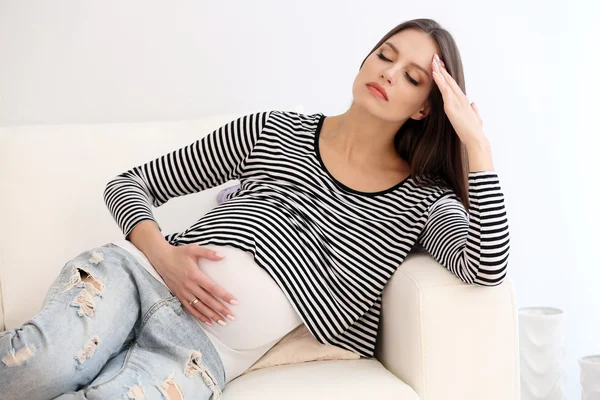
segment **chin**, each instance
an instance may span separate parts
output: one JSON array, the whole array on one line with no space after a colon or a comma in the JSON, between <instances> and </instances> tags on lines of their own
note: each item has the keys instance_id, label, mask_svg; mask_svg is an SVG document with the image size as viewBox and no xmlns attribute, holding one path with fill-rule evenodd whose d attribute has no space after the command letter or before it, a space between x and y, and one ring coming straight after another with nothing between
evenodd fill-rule
<instances>
[{"instance_id":1,"label":"chin","mask_svg":"<svg viewBox=\"0 0 600 400\"><path fill-rule=\"evenodd\" d=\"M382 119L388 119L387 115L390 111L385 106L383 102L376 98L365 88L366 93L360 93L354 96L354 104L358 107L373 115L378 117Z\"/></svg>"}]
</instances>

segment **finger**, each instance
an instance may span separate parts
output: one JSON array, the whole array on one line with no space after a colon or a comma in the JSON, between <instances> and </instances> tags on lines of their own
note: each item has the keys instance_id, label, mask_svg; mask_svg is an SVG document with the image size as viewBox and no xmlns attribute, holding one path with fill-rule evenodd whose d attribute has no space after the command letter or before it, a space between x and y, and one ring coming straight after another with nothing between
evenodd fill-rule
<instances>
[{"instance_id":1,"label":"finger","mask_svg":"<svg viewBox=\"0 0 600 400\"><path fill-rule=\"evenodd\" d=\"M441 74L445 81L448 86L457 97L459 99L466 98L465 94L462 91L460 87L446 69L446 68L438 64L436 71ZM438 63L442 60L434 57L435 60L439 60Z\"/></svg>"},{"instance_id":2,"label":"finger","mask_svg":"<svg viewBox=\"0 0 600 400\"><path fill-rule=\"evenodd\" d=\"M187 304L192 311L192 312L202 314L202 320L208 324L208 325L212 326L212 319L216 322L224 318L220 316L213 310L205 304L203 300L206 296L204 295L196 295L190 290L186 296L194 299L200 300L196 302L192 305L188 301ZM208 321L205 320L208 319Z\"/></svg>"},{"instance_id":3,"label":"finger","mask_svg":"<svg viewBox=\"0 0 600 400\"><path fill-rule=\"evenodd\" d=\"M222 259L225 256L217 252L201 246L193 244L188 245L184 245L191 251L191 254L197 258L200 257L218 261Z\"/></svg>"},{"instance_id":4,"label":"finger","mask_svg":"<svg viewBox=\"0 0 600 400\"><path fill-rule=\"evenodd\" d=\"M201 288L205 290L213 296L218 298L229 304L237 305L238 303L234 296L213 281L200 271L197 271L200 273L191 277L193 282L194 282Z\"/></svg>"},{"instance_id":5,"label":"finger","mask_svg":"<svg viewBox=\"0 0 600 400\"><path fill-rule=\"evenodd\" d=\"M451 101L450 96L454 96L453 91L449 87L444 77L441 72L439 65L440 64L436 64L435 59L432 62L432 67L433 71L432 73L434 80L437 84L444 98L444 102L448 102Z\"/></svg>"},{"instance_id":6,"label":"finger","mask_svg":"<svg viewBox=\"0 0 600 400\"><path fill-rule=\"evenodd\" d=\"M234 320L234 316L232 312L218 299L214 297L204 288L200 286L196 286L191 288L191 292L207 306L213 310L214 312L219 313L231 320ZM217 314L220 320L221 316ZM192 286L195 283L191 282Z\"/></svg>"},{"instance_id":7,"label":"finger","mask_svg":"<svg viewBox=\"0 0 600 400\"><path fill-rule=\"evenodd\" d=\"M192 307L193 307L211 320L216 322L221 325L226 326L225 318L217 313L210 307L204 303L206 296L196 296L201 300L195 303Z\"/></svg>"},{"instance_id":8,"label":"finger","mask_svg":"<svg viewBox=\"0 0 600 400\"><path fill-rule=\"evenodd\" d=\"M444 100L448 99L448 96L453 96L453 93L448 86L440 73L436 72L435 68L434 66L434 70L432 74L434 78L434 80L438 86L440 91L442 94L444 98Z\"/></svg>"},{"instance_id":9,"label":"finger","mask_svg":"<svg viewBox=\"0 0 600 400\"><path fill-rule=\"evenodd\" d=\"M204 311L203 307L202 312L216 322L224 326L226 325L226 319L233 320L235 319L232 312L227 309L220 301L216 299L203 289L199 287L195 291L197 299L198 297L201 302L209 311ZM197 307L200 303L196 303Z\"/></svg>"},{"instance_id":10,"label":"finger","mask_svg":"<svg viewBox=\"0 0 600 400\"><path fill-rule=\"evenodd\" d=\"M197 309L195 307L190 305L190 301L188 301L185 299L179 299L181 303L188 312L196 318L202 321L208 325L212 327L212 323L209 317L203 314ZM194 296L190 294L191 295L187 296L193 299Z\"/></svg>"},{"instance_id":11,"label":"finger","mask_svg":"<svg viewBox=\"0 0 600 400\"><path fill-rule=\"evenodd\" d=\"M471 105L475 113L480 121L482 122L482 118L481 117L478 109L474 101L472 104L471 102Z\"/></svg>"}]
</instances>

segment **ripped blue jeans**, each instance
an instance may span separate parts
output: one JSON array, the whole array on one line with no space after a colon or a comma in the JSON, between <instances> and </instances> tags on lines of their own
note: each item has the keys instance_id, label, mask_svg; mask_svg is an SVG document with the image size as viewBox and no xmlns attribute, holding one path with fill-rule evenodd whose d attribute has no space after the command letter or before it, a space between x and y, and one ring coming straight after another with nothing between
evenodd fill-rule
<instances>
[{"instance_id":1,"label":"ripped blue jeans","mask_svg":"<svg viewBox=\"0 0 600 400\"><path fill-rule=\"evenodd\" d=\"M60 399L120 399L203 400L220 398L225 380L224 368L220 357L196 318L189 314L167 288L153 277L125 250L109 242L103 246L83 252L66 264L48 291L40 312L18 328L0 333L0 398L5 399Z\"/></svg>"}]
</instances>

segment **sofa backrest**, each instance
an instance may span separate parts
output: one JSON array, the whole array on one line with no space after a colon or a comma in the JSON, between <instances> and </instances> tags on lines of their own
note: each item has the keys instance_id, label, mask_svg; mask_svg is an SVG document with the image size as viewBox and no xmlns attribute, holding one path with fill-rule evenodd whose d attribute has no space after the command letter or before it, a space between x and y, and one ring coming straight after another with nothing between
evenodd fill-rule
<instances>
[{"instance_id":1,"label":"sofa backrest","mask_svg":"<svg viewBox=\"0 0 600 400\"><path fill-rule=\"evenodd\" d=\"M117 174L193 142L239 116L248 113L228 114L193 120L129 123L0 127L0 330L17 327L37 313L50 286L64 265L82 251L122 238L122 234L104 203L103 194L106 183ZM216 196L220 190L238 182L232 181L196 194L175 198L153 211L165 234L182 230L217 205ZM303 107L297 106L292 111L303 112Z\"/></svg>"}]
</instances>

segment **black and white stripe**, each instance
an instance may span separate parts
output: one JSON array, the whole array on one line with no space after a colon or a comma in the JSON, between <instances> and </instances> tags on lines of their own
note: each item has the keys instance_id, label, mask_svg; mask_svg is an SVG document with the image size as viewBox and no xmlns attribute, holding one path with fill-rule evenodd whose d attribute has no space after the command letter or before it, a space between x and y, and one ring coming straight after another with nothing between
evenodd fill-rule
<instances>
[{"instance_id":1,"label":"black and white stripe","mask_svg":"<svg viewBox=\"0 0 600 400\"><path fill-rule=\"evenodd\" d=\"M381 306L381 293L388 280L416 244L422 245L436 260L466 283L487 286L499 285L504 279L509 251L509 236L503 196L497 174L492 171L470 172L469 177L470 210L466 211L458 198L450 189L434 185L418 185L411 177L384 191L367 193L354 190L337 181L325 168L318 149L318 136L325 116L321 113L308 115L294 112L273 110L249 114L232 121L193 143L121 174L107 184L104 195L107 206L126 237L137 223L147 219L154 220L150 205L157 207L174 197L205 190L233 179L240 179L240 189L226 194L224 203L214 208L184 231L164 236L172 244L227 245L252 253L257 264L268 272L282 289L313 335L322 343L328 343L351 350L366 358L374 356Z\"/></svg>"}]
</instances>

